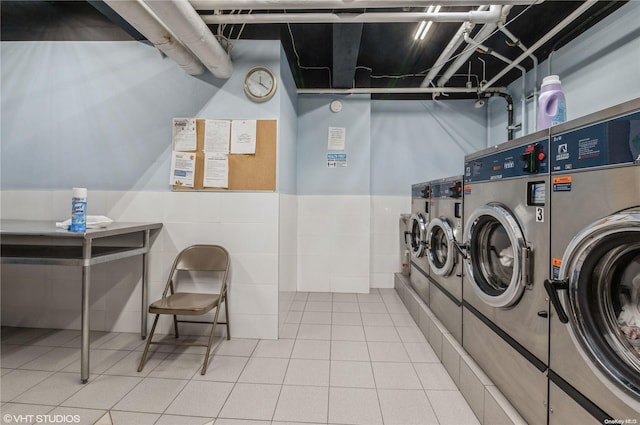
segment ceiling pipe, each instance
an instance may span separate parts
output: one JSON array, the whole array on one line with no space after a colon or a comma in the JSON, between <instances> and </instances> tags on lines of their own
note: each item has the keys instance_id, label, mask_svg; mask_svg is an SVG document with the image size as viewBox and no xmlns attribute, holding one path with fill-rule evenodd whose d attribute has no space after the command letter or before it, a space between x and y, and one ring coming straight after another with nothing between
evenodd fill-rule
<instances>
[{"instance_id":1,"label":"ceiling pipe","mask_svg":"<svg viewBox=\"0 0 640 425\"><path fill-rule=\"evenodd\" d=\"M538 59L533 53L529 53L529 57L530 57L533 63L533 117L537 117L538 99L539 94L537 89L538 85ZM503 25L499 25L499 29L508 37L510 38L512 42L520 48L523 52L527 52L528 48L512 33Z\"/></svg>"},{"instance_id":2,"label":"ceiling pipe","mask_svg":"<svg viewBox=\"0 0 640 425\"><path fill-rule=\"evenodd\" d=\"M445 85L450 79L468 60L472 56L474 49L468 49L459 55L455 61L449 66L445 72L437 82L437 86L441 87ZM473 39L475 41L481 42L488 38L493 33L497 27L498 21L503 22L507 17L512 6L509 5L502 8L501 16L493 22L483 26Z\"/></svg>"},{"instance_id":3,"label":"ceiling pipe","mask_svg":"<svg viewBox=\"0 0 640 425\"><path fill-rule=\"evenodd\" d=\"M434 66L430 69L427 75L421 83L419 87L427 87L432 84L433 80L448 61L461 44L462 44L464 31L467 26L463 23L442 52L436 61ZM487 10L489 6L481 6L476 10L481 11Z\"/></svg>"},{"instance_id":4,"label":"ceiling pipe","mask_svg":"<svg viewBox=\"0 0 640 425\"><path fill-rule=\"evenodd\" d=\"M512 61L494 50L472 39L466 31L464 37L465 42L486 54L490 54L495 57L506 63L511 64ZM526 69L519 65L514 66L522 72L522 85L521 108L521 128L524 135L526 116ZM509 140L512 140L514 126L513 123L513 102L511 99L511 111L510 109L511 119L509 125ZM505 98L509 102L509 99Z\"/></svg>"},{"instance_id":5,"label":"ceiling pipe","mask_svg":"<svg viewBox=\"0 0 640 425\"><path fill-rule=\"evenodd\" d=\"M369 9L376 8L421 7L426 7L434 5L449 6L512 5L530 5L532 0L405 0L401 2L394 0L273 0L189 0L193 7L197 10L220 10L243 9L271 10L286 9L302 10L307 9L356 9L365 8Z\"/></svg>"},{"instance_id":6,"label":"ceiling pipe","mask_svg":"<svg viewBox=\"0 0 640 425\"><path fill-rule=\"evenodd\" d=\"M285 13L279 14L275 13L229 14L202 15L202 20L208 24L266 24L301 23L394 23L427 21L440 22L464 22L483 23L498 22L503 6L491 5L488 11L450 12L440 12L436 13L422 12L376 12L354 13Z\"/></svg>"},{"instance_id":7,"label":"ceiling pipe","mask_svg":"<svg viewBox=\"0 0 640 425\"><path fill-rule=\"evenodd\" d=\"M199 75L203 73L205 68L201 62L174 37L171 33L143 3L137 0L130 1L114 0L104 0L104 2L124 19L139 32L160 51L173 60L190 75Z\"/></svg>"},{"instance_id":8,"label":"ceiling pipe","mask_svg":"<svg viewBox=\"0 0 640 425\"><path fill-rule=\"evenodd\" d=\"M528 57L532 53L557 34L590 8L596 4L598 0L588 0L582 4L573 12L530 47L527 51L524 52L509 65L483 86L483 90L490 87L518 64Z\"/></svg>"},{"instance_id":9,"label":"ceiling pipe","mask_svg":"<svg viewBox=\"0 0 640 425\"><path fill-rule=\"evenodd\" d=\"M171 1L157 0L147 0L146 4L183 42L200 60L213 75L219 78L229 78L234 70L229 56L208 27L189 3L185 1L175 0Z\"/></svg>"},{"instance_id":10,"label":"ceiling pipe","mask_svg":"<svg viewBox=\"0 0 640 425\"><path fill-rule=\"evenodd\" d=\"M324 88L297 89L297 94L412 94L445 93L472 93L476 94L480 93L480 88L476 87L451 87L443 88L427 87L423 88L421 87L389 88L383 87L377 88L372 87L368 88L352 88L346 89ZM497 93L505 91L506 87L496 87L487 90L488 93Z\"/></svg>"}]
</instances>

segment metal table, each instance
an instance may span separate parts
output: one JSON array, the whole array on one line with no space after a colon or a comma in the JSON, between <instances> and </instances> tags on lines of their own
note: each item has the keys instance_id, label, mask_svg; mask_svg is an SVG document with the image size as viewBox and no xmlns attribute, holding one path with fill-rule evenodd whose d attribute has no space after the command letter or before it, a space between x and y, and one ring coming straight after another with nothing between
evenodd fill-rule
<instances>
[{"instance_id":1,"label":"metal table","mask_svg":"<svg viewBox=\"0 0 640 425\"><path fill-rule=\"evenodd\" d=\"M76 233L55 227L55 223L50 221L0 220L0 247L2 264L22 264L78 266L82 268L81 366L81 383L89 382L89 299L91 266L138 255L142 255L142 286L141 337L145 339L147 330L148 258L152 237L163 227L162 223L139 223L113 222L107 228L89 229L84 233Z\"/></svg>"}]
</instances>

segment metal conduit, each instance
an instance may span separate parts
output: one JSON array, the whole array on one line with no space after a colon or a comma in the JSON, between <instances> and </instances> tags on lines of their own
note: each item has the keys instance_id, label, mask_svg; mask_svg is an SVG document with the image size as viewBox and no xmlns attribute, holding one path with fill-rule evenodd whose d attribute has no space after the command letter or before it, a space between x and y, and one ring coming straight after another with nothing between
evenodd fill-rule
<instances>
[{"instance_id":1,"label":"metal conduit","mask_svg":"<svg viewBox=\"0 0 640 425\"><path fill-rule=\"evenodd\" d=\"M426 21L441 22L462 22L485 23L497 22L500 18L502 10L502 6L491 5L488 11L448 12L429 13L425 12L398 12L390 13L386 12L344 13L299 13L265 14L256 13L248 14L218 14L202 16L203 21L208 24L249 24L268 23L272 24L293 23L393 23Z\"/></svg>"}]
</instances>

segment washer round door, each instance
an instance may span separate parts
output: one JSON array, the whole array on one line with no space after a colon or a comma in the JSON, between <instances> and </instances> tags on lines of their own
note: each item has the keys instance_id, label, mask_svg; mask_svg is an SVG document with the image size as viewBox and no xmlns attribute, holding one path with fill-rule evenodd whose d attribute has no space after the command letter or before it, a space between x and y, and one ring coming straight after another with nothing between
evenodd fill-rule
<instances>
[{"instance_id":1,"label":"washer round door","mask_svg":"<svg viewBox=\"0 0 640 425\"><path fill-rule=\"evenodd\" d=\"M510 211L504 206L500 204L488 204L475 209L467 220L465 236L467 247L467 255L464 261L466 271L474 291L481 300L492 307L507 308L518 302L525 288L529 284L530 252L519 224Z\"/></svg>"},{"instance_id":2,"label":"washer round door","mask_svg":"<svg viewBox=\"0 0 640 425\"><path fill-rule=\"evenodd\" d=\"M569 331L582 355L590 365L595 365L600 376L604 376L606 385L625 399L631 397L633 403L640 403L640 208L614 214L592 223L575 236L565 251L559 273L559 278L567 283L567 290L561 300L562 307L567 314Z\"/></svg>"},{"instance_id":3,"label":"washer round door","mask_svg":"<svg viewBox=\"0 0 640 425\"><path fill-rule=\"evenodd\" d=\"M450 276L454 269L457 261L457 254L455 248L455 239L453 230L447 219L443 217L432 219L427 229L427 247L428 245L427 255L431 271L440 276Z\"/></svg>"},{"instance_id":4,"label":"washer round door","mask_svg":"<svg viewBox=\"0 0 640 425\"><path fill-rule=\"evenodd\" d=\"M410 243L411 247L411 252L414 257L422 257L425 255L426 247L426 221L424 217L421 213L416 213L412 215L411 222L411 236Z\"/></svg>"}]
</instances>

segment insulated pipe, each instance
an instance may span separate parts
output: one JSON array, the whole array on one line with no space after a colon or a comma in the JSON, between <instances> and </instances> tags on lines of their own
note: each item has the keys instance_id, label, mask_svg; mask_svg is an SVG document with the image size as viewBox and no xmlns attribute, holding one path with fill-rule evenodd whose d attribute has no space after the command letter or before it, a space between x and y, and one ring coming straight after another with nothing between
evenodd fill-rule
<instances>
[{"instance_id":1,"label":"insulated pipe","mask_svg":"<svg viewBox=\"0 0 640 425\"><path fill-rule=\"evenodd\" d=\"M455 87L446 88L438 87L419 87L391 88L382 87L378 88L358 88L342 89L326 88L300 89L296 90L298 94L410 94L433 93L473 93L477 94L481 92L479 88ZM486 90L487 93L500 92L506 90L504 87L496 88Z\"/></svg>"},{"instance_id":2,"label":"insulated pipe","mask_svg":"<svg viewBox=\"0 0 640 425\"><path fill-rule=\"evenodd\" d=\"M216 14L202 16L202 20L208 24L261 24L306 23L393 23L426 21L441 22L463 22L484 23L495 22L500 19L502 6L491 5L488 11L479 12L474 10L467 12L440 12L436 13L420 12L392 12L338 13L286 13L280 14L276 13L228 14Z\"/></svg>"},{"instance_id":3,"label":"insulated pipe","mask_svg":"<svg viewBox=\"0 0 640 425\"><path fill-rule=\"evenodd\" d=\"M448 6L509 5L530 5L532 0L437 0L405 0L401 2L394 0L307 0L301 1L297 0L189 0L195 10L218 10L245 9L267 10L290 9L298 10L311 9L361 9L411 7L426 7L434 5Z\"/></svg>"},{"instance_id":4,"label":"insulated pipe","mask_svg":"<svg viewBox=\"0 0 640 425\"><path fill-rule=\"evenodd\" d=\"M587 10L596 4L598 0L588 0L582 4L573 12L534 44L526 51L513 61L513 63L509 65L483 86L483 89L488 88L502 77L528 56L557 34Z\"/></svg>"},{"instance_id":5,"label":"insulated pipe","mask_svg":"<svg viewBox=\"0 0 640 425\"><path fill-rule=\"evenodd\" d=\"M419 87L426 87L430 86L433 80L451 57L455 51L462 43L464 33L467 27L466 23L463 23L442 52L436 61L434 66L430 69L427 75L421 83ZM476 10L481 11L487 10L489 6L481 6Z\"/></svg>"},{"instance_id":6,"label":"insulated pipe","mask_svg":"<svg viewBox=\"0 0 640 425\"><path fill-rule=\"evenodd\" d=\"M521 127L525 135L526 107L526 69L519 65L514 66L521 71L522 75L521 117ZM486 53L490 54L506 63L511 64L511 60L500 54L492 49L474 41L474 40L470 38L468 33L464 32L464 39L468 44L477 48ZM513 114L513 106L511 106L511 116ZM513 127L513 123L511 123L509 127ZM511 99L511 105L513 104Z\"/></svg>"},{"instance_id":7,"label":"insulated pipe","mask_svg":"<svg viewBox=\"0 0 640 425\"><path fill-rule=\"evenodd\" d=\"M136 29L159 50L174 61L190 75L201 75L204 71L204 66L191 52L187 50L155 16L143 3L137 0L130 1L114 0L105 0L105 3Z\"/></svg>"},{"instance_id":8,"label":"insulated pipe","mask_svg":"<svg viewBox=\"0 0 640 425\"><path fill-rule=\"evenodd\" d=\"M202 62L206 68L210 70L213 75L219 78L229 78L234 69L228 54L222 47L208 27L189 3L185 1L175 0L171 1L159 0L147 0L146 3L156 14L183 42Z\"/></svg>"},{"instance_id":9,"label":"insulated pipe","mask_svg":"<svg viewBox=\"0 0 640 425\"><path fill-rule=\"evenodd\" d=\"M449 80L473 54L473 49L469 49L461 54L449 67L437 82L437 86L444 86ZM504 6L502 10L501 16L492 23L487 24L483 26L474 38L474 40L483 41L490 36L497 27L497 22L506 19L512 6Z\"/></svg>"},{"instance_id":10,"label":"insulated pipe","mask_svg":"<svg viewBox=\"0 0 640 425\"><path fill-rule=\"evenodd\" d=\"M531 52L529 55L533 63L533 114L534 120L537 116L538 100L538 70L537 72L538 64L538 60L536 56ZM503 25L499 25L499 29L517 45L523 52L527 52L528 48Z\"/></svg>"}]
</instances>

